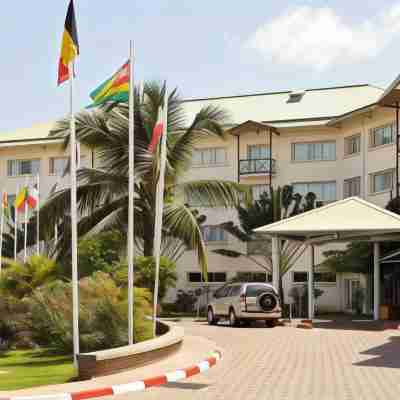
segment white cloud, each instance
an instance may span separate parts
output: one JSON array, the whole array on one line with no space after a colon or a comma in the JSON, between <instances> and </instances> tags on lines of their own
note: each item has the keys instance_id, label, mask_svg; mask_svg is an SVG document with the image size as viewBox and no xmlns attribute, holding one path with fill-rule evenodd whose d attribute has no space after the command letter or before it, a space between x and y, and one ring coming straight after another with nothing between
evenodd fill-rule
<instances>
[{"instance_id":1,"label":"white cloud","mask_svg":"<svg viewBox=\"0 0 400 400\"><path fill-rule=\"evenodd\" d=\"M254 49L269 60L282 64L308 66L318 70L322 70L337 65L348 64L374 58L400 33L400 2L381 14L353 25L344 20L330 6L321 8L306 6L291 8L285 13L274 18L258 28L246 42L246 46Z\"/></svg>"}]
</instances>

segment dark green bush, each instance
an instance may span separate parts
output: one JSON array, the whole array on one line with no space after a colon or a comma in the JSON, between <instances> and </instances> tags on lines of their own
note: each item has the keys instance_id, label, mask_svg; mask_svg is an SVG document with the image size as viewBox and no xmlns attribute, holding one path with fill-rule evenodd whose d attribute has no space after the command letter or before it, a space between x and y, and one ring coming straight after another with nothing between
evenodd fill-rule
<instances>
[{"instance_id":1,"label":"dark green bush","mask_svg":"<svg viewBox=\"0 0 400 400\"><path fill-rule=\"evenodd\" d=\"M180 289L177 293L177 299L175 303L176 310L177 312L186 313L191 313L195 311L194 307L197 300L197 298L194 292L190 290L186 292Z\"/></svg>"},{"instance_id":2,"label":"dark green bush","mask_svg":"<svg viewBox=\"0 0 400 400\"><path fill-rule=\"evenodd\" d=\"M107 231L88 238L80 239L78 244L79 264L79 278L90 276L97 271L110 272L113 263L118 262L126 247L126 240L119 231ZM69 261L63 267L65 276L70 277L70 264Z\"/></svg>"},{"instance_id":3,"label":"dark green bush","mask_svg":"<svg viewBox=\"0 0 400 400\"><path fill-rule=\"evenodd\" d=\"M155 272L155 261L154 257L139 256L135 258L134 277L135 286L146 288L152 293L154 292ZM175 286L177 278L176 271L176 263L165 257L160 257L159 288L158 297L160 301L164 298L169 288ZM113 276L118 285L122 286L126 286L128 281L128 270L126 262L122 262L114 265L114 269Z\"/></svg>"}]
</instances>

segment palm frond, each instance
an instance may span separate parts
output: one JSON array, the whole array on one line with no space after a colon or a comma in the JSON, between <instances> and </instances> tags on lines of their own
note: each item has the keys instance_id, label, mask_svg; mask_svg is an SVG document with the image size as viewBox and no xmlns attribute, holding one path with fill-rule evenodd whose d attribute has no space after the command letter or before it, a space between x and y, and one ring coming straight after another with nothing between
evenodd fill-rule
<instances>
[{"instance_id":1,"label":"palm frond","mask_svg":"<svg viewBox=\"0 0 400 400\"><path fill-rule=\"evenodd\" d=\"M188 248L193 249L197 252L197 256L200 268L204 277L207 277L208 258L205 244L203 239L201 230L193 213L188 206L176 204L169 204L164 207L163 220L163 224L169 235L180 238L184 241Z\"/></svg>"},{"instance_id":2,"label":"palm frond","mask_svg":"<svg viewBox=\"0 0 400 400\"><path fill-rule=\"evenodd\" d=\"M182 191L187 202L191 204L192 203L199 207L222 207L226 208L238 206L243 199L250 194L249 187L246 185L242 185L236 182L219 180L200 180L196 181L193 181L181 183L176 185L176 189Z\"/></svg>"}]
</instances>

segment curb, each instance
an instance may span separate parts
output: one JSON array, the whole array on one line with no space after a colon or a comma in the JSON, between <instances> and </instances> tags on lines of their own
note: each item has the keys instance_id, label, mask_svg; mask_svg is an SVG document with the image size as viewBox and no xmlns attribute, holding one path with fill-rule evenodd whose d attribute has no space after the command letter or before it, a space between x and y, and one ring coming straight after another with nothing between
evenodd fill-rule
<instances>
[{"instance_id":1,"label":"curb","mask_svg":"<svg viewBox=\"0 0 400 400\"><path fill-rule=\"evenodd\" d=\"M205 372L215 365L222 357L221 351L215 351L212 356L199 363L187 368L180 369L157 376L125 384L114 385L107 387L76 392L68 393L58 393L45 395L25 396L15 396L0 398L0 400L83 400L107 396L117 395L146 390L148 388L162 385L167 383L174 382Z\"/></svg>"}]
</instances>

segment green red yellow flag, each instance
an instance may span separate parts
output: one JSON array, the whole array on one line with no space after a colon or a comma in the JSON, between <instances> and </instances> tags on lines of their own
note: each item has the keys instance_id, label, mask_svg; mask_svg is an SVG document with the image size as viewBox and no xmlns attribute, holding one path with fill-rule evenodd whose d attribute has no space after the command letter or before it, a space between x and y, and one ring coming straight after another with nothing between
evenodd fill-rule
<instances>
[{"instance_id":1,"label":"green red yellow flag","mask_svg":"<svg viewBox=\"0 0 400 400\"><path fill-rule=\"evenodd\" d=\"M16 197L14 203L14 207L19 211L23 211L24 209L25 203L27 200L27 194L28 190L27 187L23 187L19 192Z\"/></svg>"},{"instance_id":2,"label":"green red yellow flag","mask_svg":"<svg viewBox=\"0 0 400 400\"><path fill-rule=\"evenodd\" d=\"M8 196L7 192L3 192L2 201L2 206L3 214L5 217L10 218L10 210L8 200Z\"/></svg>"},{"instance_id":3,"label":"green red yellow flag","mask_svg":"<svg viewBox=\"0 0 400 400\"><path fill-rule=\"evenodd\" d=\"M107 102L129 102L130 69L130 61L128 61L109 79L107 80L92 92L91 91L90 96L94 103L89 107L94 107L103 104Z\"/></svg>"},{"instance_id":4,"label":"green red yellow flag","mask_svg":"<svg viewBox=\"0 0 400 400\"><path fill-rule=\"evenodd\" d=\"M68 9L65 24L62 41L61 54L59 62L58 79L58 86L70 78L69 66L79 54L79 47L75 14L73 0L71 0Z\"/></svg>"}]
</instances>

